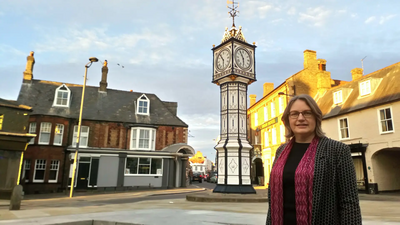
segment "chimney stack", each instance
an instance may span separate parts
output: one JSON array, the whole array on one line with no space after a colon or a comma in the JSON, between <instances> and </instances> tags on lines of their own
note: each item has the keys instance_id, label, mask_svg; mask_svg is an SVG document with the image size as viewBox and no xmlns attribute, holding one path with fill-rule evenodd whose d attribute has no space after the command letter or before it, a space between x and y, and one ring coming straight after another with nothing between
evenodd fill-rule
<instances>
[{"instance_id":1,"label":"chimney stack","mask_svg":"<svg viewBox=\"0 0 400 225\"><path fill-rule=\"evenodd\" d=\"M267 83L267 82L263 84L263 97L270 93L270 92L274 90L274 83Z\"/></svg>"},{"instance_id":2,"label":"chimney stack","mask_svg":"<svg viewBox=\"0 0 400 225\"><path fill-rule=\"evenodd\" d=\"M23 73L23 81L24 83L28 83L32 81L33 77L33 69L35 62L34 56L34 52L32 50L27 58L26 70Z\"/></svg>"},{"instance_id":3,"label":"chimney stack","mask_svg":"<svg viewBox=\"0 0 400 225\"><path fill-rule=\"evenodd\" d=\"M249 94L250 102L250 107L256 103L256 95L255 94L251 94L250 96Z\"/></svg>"},{"instance_id":4,"label":"chimney stack","mask_svg":"<svg viewBox=\"0 0 400 225\"><path fill-rule=\"evenodd\" d=\"M305 50L304 53L304 69L318 69L316 54L316 51L310 50Z\"/></svg>"},{"instance_id":5,"label":"chimney stack","mask_svg":"<svg viewBox=\"0 0 400 225\"><path fill-rule=\"evenodd\" d=\"M355 68L351 70L352 78L353 81L358 79L362 77L363 75L363 69L359 68Z\"/></svg>"},{"instance_id":6,"label":"chimney stack","mask_svg":"<svg viewBox=\"0 0 400 225\"><path fill-rule=\"evenodd\" d=\"M107 90L107 77L108 73L107 60L105 60L105 61L102 68L102 76L100 84L100 88L99 91L104 92L108 91Z\"/></svg>"}]
</instances>

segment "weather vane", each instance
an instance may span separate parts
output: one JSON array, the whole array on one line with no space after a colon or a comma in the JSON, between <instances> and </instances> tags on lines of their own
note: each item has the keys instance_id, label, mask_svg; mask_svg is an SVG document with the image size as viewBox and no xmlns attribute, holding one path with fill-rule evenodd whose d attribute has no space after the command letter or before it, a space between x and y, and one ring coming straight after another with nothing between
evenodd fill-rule
<instances>
[{"instance_id":1,"label":"weather vane","mask_svg":"<svg viewBox=\"0 0 400 225\"><path fill-rule=\"evenodd\" d=\"M233 0L231 1L227 0L227 4L230 5L228 4L232 4L231 8L230 6L228 6L226 7L230 9L230 12L227 13L232 17L233 21L233 27L235 27L235 23L234 20L236 16L239 16L236 14L240 12L236 9L239 7L239 3L235 3L235 1ZM234 5L237 4L237 6Z\"/></svg>"}]
</instances>

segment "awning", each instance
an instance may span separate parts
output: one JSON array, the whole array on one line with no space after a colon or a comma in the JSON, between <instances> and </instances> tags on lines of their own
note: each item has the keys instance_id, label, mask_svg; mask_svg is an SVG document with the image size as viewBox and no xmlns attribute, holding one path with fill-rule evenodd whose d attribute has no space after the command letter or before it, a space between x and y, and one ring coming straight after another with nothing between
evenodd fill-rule
<instances>
[{"instance_id":1,"label":"awning","mask_svg":"<svg viewBox=\"0 0 400 225\"><path fill-rule=\"evenodd\" d=\"M176 144L170 145L166 147L161 150L163 152L177 153L181 153L185 154L189 156L193 156L195 155L195 151L190 145L183 143L180 143Z\"/></svg>"}]
</instances>

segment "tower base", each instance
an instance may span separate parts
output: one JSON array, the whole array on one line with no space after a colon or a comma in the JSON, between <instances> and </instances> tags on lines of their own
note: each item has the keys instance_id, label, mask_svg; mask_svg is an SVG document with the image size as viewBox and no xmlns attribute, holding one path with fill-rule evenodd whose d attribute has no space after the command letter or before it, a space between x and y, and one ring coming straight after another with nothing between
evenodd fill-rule
<instances>
[{"instance_id":1,"label":"tower base","mask_svg":"<svg viewBox=\"0 0 400 225\"><path fill-rule=\"evenodd\" d=\"M213 193L219 193L236 194L256 194L256 192L252 185L225 185L217 184L213 191Z\"/></svg>"}]
</instances>

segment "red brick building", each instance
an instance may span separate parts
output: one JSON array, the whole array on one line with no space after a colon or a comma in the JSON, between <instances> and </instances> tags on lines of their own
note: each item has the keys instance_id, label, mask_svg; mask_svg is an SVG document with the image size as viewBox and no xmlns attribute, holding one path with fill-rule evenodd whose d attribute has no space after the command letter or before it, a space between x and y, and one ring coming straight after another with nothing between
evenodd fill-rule
<instances>
[{"instance_id":1,"label":"red brick building","mask_svg":"<svg viewBox=\"0 0 400 225\"><path fill-rule=\"evenodd\" d=\"M86 86L82 122L77 169L76 188L123 189L150 187L163 188L180 187L186 185L185 176L187 158L195 154L192 147L187 145L188 125L177 117L177 103L161 101L155 94L107 89L107 82L108 68L106 63L102 69L102 79L100 83L100 87ZM31 114L28 132L38 136L31 141L26 152L21 176L24 182L25 193L40 193L61 191L67 189L70 185L77 138L78 122L82 92L82 85L70 84L33 79L32 71L34 62L33 53L28 59L26 70L18 99L19 103L31 106L33 110Z\"/></svg>"}]
</instances>

